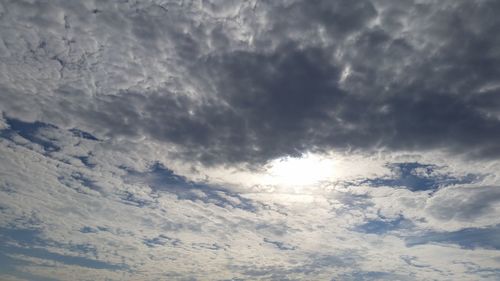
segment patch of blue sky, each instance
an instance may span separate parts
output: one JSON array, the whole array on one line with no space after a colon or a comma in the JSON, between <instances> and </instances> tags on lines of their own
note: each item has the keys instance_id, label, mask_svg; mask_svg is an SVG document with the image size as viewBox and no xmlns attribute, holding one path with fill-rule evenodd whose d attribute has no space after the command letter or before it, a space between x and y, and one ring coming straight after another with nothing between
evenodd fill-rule
<instances>
[{"instance_id":1,"label":"patch of blue sky","mask_svg":"<svg viewBox=\"0 0 500 281\"><path fill-rule=\"evenodd\" d=\"M122 202L125 204L130 205L141 208L150 205L155 202L153 201L149 198L142 198L135 195L135 194L128 191L125 191L121 197Z\"/></svg>"},{"instance_id":2,"label":"patch of blue sky","mask_svg":"<svg viewBox=\"0 0 500 281\"><path fill-rule=\"evenodd\" d=\"M84 186L87 187L92 190L99 191L102 189L100 187L96 185L96 181L93 180L87 177L80 173L76 172L75 172L71 174L71 177L75 180L79 182Z\"/></svg>"},{"instance_id":3,"label":"patch of blue sky","mask_svg":"<svg viewBox=\"0 0 500 281\"><path fill-rule=\"evenodd\" d=\"M224 249L224 247L219 245L216 243L191 243L191 246L195 249L204 249L213 251L217 251L223 249Z\"/></svg>"},{"instance_id":4,"label":"patch of blue sky","mask_svg":"<svg viewBox=\"0 0 500 281\"><path fill-rule=\"evenodd\" d=\"M407 246L413 246L431 243L454 244L466 249L471 249L480 248L500 250L500 225L484 228L465 228L457 231L445 232L428 232L421 235L408 237L405 239Z\"/></svg>"},{"instance_id":5,"label":"patch of blue sky","mask_svg":"<svg viewBox=\"0 0 500 281\"><path fill-rule=\"evenodd\" d=\"M291 250L295 250L298 248L295 246L291 245L284 242L279 241L275 241L267 238L265 238L262 240L266 243L271 244L275 246L279 249L281 250L285 250L289 251Z\"/></svg>"},{"instance_id":6,"label":"patch of blue sky","mask_svg":"<svg viewBox=\"0 0 500 281\"><path fill-rule=\"evenodd\" d=\"M25 122L20 120L9 118L5 118L9 128L0 131L0 136L4 138L11 139L16 134L28 140L33 143L40 145L47 152L51 152L60 150L60 147L58 146L52 141L40 135L39 131L46 128L58 128L50 124L45 123L36 121L37 122Z\"/></svg>"},{"instance_id":7,"label":"patch of blue sky","mask_svg":"<svg viewBox=\"0 0 500 281\"><path fill-rule=\"evenodd\" d=\"M166 236L167 235L159 235L159 236L152 238L145 239L143 240L144 244L151 248L154 247L170 245L173 246L177 246L182 243L179 239Z\"/></svg>"},{"instance_id":8,"label":"patch of blue sky","mask_svg":"<svg viewBox=\"0 0 500 281\"><path fill-rule=\"evenodd\" d=\"M82 162L83 166L84 164L87 168L91 169L95 167L96 165L96 164L91 162L91 157L89 156L77 156L79 157L74 157L78 159Z\"/></svg>"},{"instance_id":9,"label":"patch of blue sky","mask_svg":"<svg viewBox=\"0 0 500 281\"><path fill-rule=\"evenodd\" d=\"M82 233L92 233L105 232L109 232L110 230L109 228L101 226L93 227L87 226L81 227L79 231Z\"/></svg>"},{"instance_id":10,"label":"patch of blue sky","mask_svg":"<svg viewBox=\"0 0 500 281\"><path fill-rule=\"evenodd\" d=\"M0 228L0 239L5 242L0 244L0 260L2 264L0 271L6 273L9 271L15 272L18 267L29 264L29 262L10 257L13 255L23 255L29 257L39 258L45 260L58 262L70 265L74 265L88 268L99 269L107 269L112 270L125 269L128 267L123 264L113 264L98 260L88 258L83 256L90 254L95 255L95 251L94 247L88 244L65 246L53 241L41 239L39 236L41 232L35 229ZM72 256L53 252L46 249L47 246L64 248L79 255Z\"/></svg>"},{"instance_id":11,"label":"patch of blue sky","mask_svg":"<svg viewBox=\"0 0 500 281\"><path fill-rule=\"evenodd\" d=\"M389 219L381 218L374 220L370 220L360 225L356 226L353 230L358 232L381 235L393 231L401 229L409 229L413 227L413 223L401 216L396 219Z\"/></svg>"},{"instance_id":12,"label":"patch of blue sky","mask_svg":"<svg viewBox=\"0 0 500 281\"><path fill-rule=\"evenodd\" d=\"M84 194L88 194L88 190L96 191L101 193L102 189L98 184L97 186L97 181L93 180L90 178L78 172L75 172L68 176L60 176L57 178L60 183L69 188L79 193Z\"/></svg>"},{"instance_id":13,"label":"patch of blue sky","mask_svg":"<svg viewBox=\"0 0 500 281\"><path fill-rule=\"evenodd\" d=\"M26 266L32 264L31 262L19 259L11 258L13 257L8 256L8 253L2 252L0 250L0 280L5 279L9 280L11 276L24 280L50 281L59 281L59 279L51 278L37 275L27 272L20 270Z\"/></svg>"},{"instance_id":14,"label":"patch of blue sky","mask_svg":"<svg viewBox=\"0 0 500 281\"><path fill-rule=\"evenodd\" d=\"M367 179L360 182L360 184L365 184L376 187L384 186L395 187L403 187L413 191L420 191L435 190L443 186L458 184L467 184L476 182L482 178L482 175L472 174L468 174L461 177L456 177L448 175L433 173L441 168L435 165L423 164L416 162L410 162L406 163L395 163L387 164L392 173L391 177Z\"/></svg>"},{"instance_id":15,"label":"patch of blue sky","mask_svg":"<svg viewBox=\"0 0 500 281\"><path fill-rule=\"evenodd\" d=\"M364 233L381 235L385 234L389 232L400 230L406 230L410 229L414 227L414 225L411 221L407 219L402 216L395 218L387 218L380 216L379 218L367 221L353 228L354 231Z\"/></svg>"},{"instance_id":16,"label":"patch of blue sky","mask_svg":"<svg viewBox=\"0 0 500 281\"><path fill-rule=\"evenodd\" d=\"M231 192L220 187L212 186L204 183L200 183L189 181L185 177L177 175L171 170L165 167L161 163L155 162L150 168L148 172L143 173L124 168L132 178L141 179L147 179L147 182L154 191L161 191L173 193L181 200L199 201L212 204L224 208L230 207L242 209L254 213L257 209L254 203L250 200L241 196L237 193ZM131 193L124 199L136 204L142 205L148 202L137 202ZM230 198L235 200L230 200Z\"/></svg>"},{"instance_id":17,"label":"patch of blue sky","mask_svg":"<svg viewBox=\"0 0 500 281\"><path fill-rule=\"evenodd\" d=\"M44 136L40 132L45 129L58 129L58 127L54 125L42 122L37 121L33 122L27 122L12 118L4 116L6 122L9 127L0 131L0 137L12 140L16 134L28 140L33 143L40 145L44 150L46 152L60 151L60 147L56 143L56 141L48 138ZM91 134L87 132L74 128L67 131L71 132L75 137L95 141L101 141ZM80 158L85 165L89 167L88 159Z\"/></svg>"},{"instance_id":18,"label":"patch of blue sky","mask_svg":"<svg viewBox=\"0 0 500 281\"><path fill-rule=\"evenodd\" d=\"M97 229L87 226L83 227L80 230L81 233L95 233L100 232Z\"/></svg>"},{"instance_id":19,"label":"patch of blue sky","mask_svg":"<svg viewBox=\"0 0 500 281\"><path fill-rule=\"evenodd\" d=\"M481 277L482 278L492 280L497 280L493 278L498 278L499 275L500 277L500 268L490 267L482 267L476 264L472 266L462 263L467 269L467 273L476 275Z\"/></svg>"},{"instance_id":20,"label":"patch of blue sky","mask_svg":"<svg viewBox=\"0 0 500 281\"><path fill-rule=\"evenodd\" d=\"M402 280L400 281L407 280L416 280L411 276L405 276L388 272L376 271L356 271L340 275L341 279L332 279L332 281L340 280L351 281L361 281L382 280Z\"/></svg>"},{"instance_id":21,"label":"patch of blue sky","mask_svg":"<svg viewBox=\"0 0 500 281\"><path fill-rule=\"evenodd\" d=\"M74 128L68 130L73 134L73 136L89 140L96 141L100 141L98 138L91 134L87 132Z\"/></svg>"}]
</instances>

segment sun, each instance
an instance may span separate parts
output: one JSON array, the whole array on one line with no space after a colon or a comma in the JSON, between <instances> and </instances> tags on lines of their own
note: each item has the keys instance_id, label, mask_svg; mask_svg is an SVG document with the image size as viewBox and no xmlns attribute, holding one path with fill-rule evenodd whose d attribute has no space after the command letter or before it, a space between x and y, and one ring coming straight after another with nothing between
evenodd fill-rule
<instances>
[{"instance_id":1,"label":"sun","mask_svg":"<svg viewBox=\"0 0 500 281\"><path fill-rule=\"evenodd\" d=\"M335 164L333 159L324 158L313 154L307 154L300 157L287 157L276 159L270 162L267 167L267 181L271 184L277 185L300 186L312 185L321 181L327 180L334 177L334 168Z\"/></svg>"}]
</instances>

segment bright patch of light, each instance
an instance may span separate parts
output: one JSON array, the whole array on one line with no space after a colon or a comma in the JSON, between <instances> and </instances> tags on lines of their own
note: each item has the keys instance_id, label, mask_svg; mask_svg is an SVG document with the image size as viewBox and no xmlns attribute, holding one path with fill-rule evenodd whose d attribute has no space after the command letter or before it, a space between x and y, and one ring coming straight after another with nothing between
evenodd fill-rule
<instances>
[{"instance_id":1,"label":"bright patch of light","mask_svg":"<svg viewBox=\"0 0 500 281\"><path fill-rule=\"evenodd\" d=\"M234 167L197 167L197 171L202 170L206 173L194 173L191 165L175 167L177 172L195 181L204 181L208 179L213 185L229 186L245 193L249 192L283 194L317 194L334 187L337 182L355 180L361 178L371 178L382 177L389 172L384 163L402 161L385 158L381 158L376 155L371 156L338 154L332 151L322 154L306 154L301 158L283 157L269 162L260 170L246 170L244 166Z\"/></svg>"},{"instance_id":2,"label":"bright patch of light","mask_svg":"<svg viewBox=\"0 0 500 281\"><path fill-rule=\"evenodd\" d=\"M266 178L269 184L295 186L302 186L315 184L315 183L333 178L334 174L334 161L331 159L324 158L314 155L309 154L299 158L286 157L274 160L268 166L267 172L268 174Z\"/></svg>"},{"instance_id":3,"label":"bright patch of light","mask_svg":"<svg viewBox=\"0 0 500 281\"><path fill-rule=\"evenodd\" d=\"M345 81L351 73L351 69L350 65L347 65L342 72L339 82L342 83L346 82Z\"/></svg>"}]
</instances>

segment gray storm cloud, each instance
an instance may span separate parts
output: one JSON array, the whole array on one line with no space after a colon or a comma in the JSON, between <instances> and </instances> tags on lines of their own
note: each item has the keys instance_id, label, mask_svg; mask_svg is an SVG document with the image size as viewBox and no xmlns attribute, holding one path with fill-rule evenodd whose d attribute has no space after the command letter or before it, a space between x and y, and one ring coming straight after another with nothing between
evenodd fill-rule
<instances>
[{"instance_id":1,"label":"gray storm cloud","mask_svg":"<svg viewBox=\"0 0 500 281\"><path fill-rule=\"evenodd\" d=\"M29 3L14 1L2 4L2 109L5 115L25 119L37 119L63 126L78 125L98 134L112 136L145 137L178 145L182 156L213 164L238 162L257 163L285 155L298 155L304 152L351 148L367 151L377 148L417 151L437 148L474 157L498 157L500 131L498 87L500 42L494 34L500 24L496 14L500 9L496 1L445 1L437 3L402 1L395 4L384 1L315 1L314 5L301 1L247 3L238 8L217 9L208 3L185 5L150 3L95 3L41 2Z\"/></svg>"}]
</instances>

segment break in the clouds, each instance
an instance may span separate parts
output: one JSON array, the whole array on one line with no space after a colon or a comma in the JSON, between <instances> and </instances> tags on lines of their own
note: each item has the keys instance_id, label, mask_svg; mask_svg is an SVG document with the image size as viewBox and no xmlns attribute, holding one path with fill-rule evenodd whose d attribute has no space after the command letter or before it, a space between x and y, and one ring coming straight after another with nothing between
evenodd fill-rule
<instances>
[{"instance_id":1,"label":"break in the clouds","mask_svg":"<svg viewBox=\"0 0 500 281\"><path fill-rule=\"evenodd\" d=\"M0 280L497 280L500 275L500 173L500 36L500 1L363 0L355 1L0 1Z\"/></svg>"}]
</instances>

